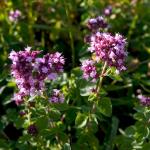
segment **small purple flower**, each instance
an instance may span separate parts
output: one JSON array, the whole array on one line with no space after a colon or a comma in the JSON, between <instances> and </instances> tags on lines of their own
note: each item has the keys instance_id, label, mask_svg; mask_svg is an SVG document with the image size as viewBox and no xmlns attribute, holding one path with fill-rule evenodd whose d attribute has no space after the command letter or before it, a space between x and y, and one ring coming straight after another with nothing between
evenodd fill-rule
<instances>
[{"instance_id":1,"label":"small purple flower","mask_svg":"<svg viewBox=\"0 0 150 150\"><path fill-rule=\"evenodd\" d=\"M110 16L112 12L112 6L107 6L104 10L104 12L103 12L105 16Z\"/></svg>"},{"instance_id":2,"label":"small purple flower","mask_svg":"<svg viewBox=\"0 0 150 150\"><path fill-rule=\"evenodd\" d=\"M87 24L89 29L95 31L99 29L100 28L106 28L107 27L107 23L106 22L102 16L98 16L97 18L93 18L89 19Z\"/></svg>"},{"instance_id":3,"label":"small purple flower","mask_svg":"<svg viewBox=\"0 0 150 150\"><path fill-rule=\"evenodd\" d=\"M82 62L81 69L83 72L83 78L87 80L90 79L92 79L92 81L96 81L94 80L97 79L98 75L96 70L95 63L93 60L85 60Z\"/></svg>"},{"instance_id":4,"label":"small purple flower","mask_svg":"<svg viewBox=\"0 0 150 150\"><path fill-rule=\"evenodd\" d=\"M54 88L50 99L49 98L49 102L54 103L63 103L64 101L64 95L59 91L61 90L55 89Z\"/></svg>"},{"instance_id":5,"label":"small purple flower","mask_svg":"<svg viewBox=\"0 0 150 150\"><path fill-rule=\"evenodd\" d=\"M50 54L49 61L48 61L51 66L52 64L52 68L55 70L57 71L55 72L62 72L63 70L63 66L65 62L64 57L60 54L62 53L57 52L53 54Z\"/></svg>"},{"instance_id":6,"label":"small purple flower","mask_svg":"<svg viewBox=\"0 0 150 150\"><path fill-rule=\"evenodd\" d=\"M150 97L142 95L143 94L138 95L137 97L140 101L140 103L144 106L150 106Z\"/></svg>"},{"instance_id":7,"label":"small purple flower","mask_svg":"<svg viewBox=\"0 0 150 150\"><path fill-rule=\"evenodd\" d=\"M16 11L11 10L9 13L9 20L12 22L17 22L18 20L21 16L21 12L18 10L14 10Z\"/></svg>"},{"instance_id":8,"label":"small purple flower","mask_svg":"<svg viewBox=\"0 0 150 150\"><path fill-rule=\"evenodd\" d=\"M31 124L28 128L27 130L28 134L33 135L31 136L36 136L38 134L38 130L35 124Z\"/></svg>"}]
</instances>

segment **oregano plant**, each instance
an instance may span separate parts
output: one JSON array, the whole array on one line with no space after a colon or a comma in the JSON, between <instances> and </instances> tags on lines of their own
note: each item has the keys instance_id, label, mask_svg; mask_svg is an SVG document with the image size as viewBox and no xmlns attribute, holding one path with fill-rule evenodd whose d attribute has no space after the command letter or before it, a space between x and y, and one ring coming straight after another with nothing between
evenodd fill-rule
<instances>
[{"instance_id":1,"label":"oregano plant","mask_svg":"<svg viewBox=\"0 0 150 150\"><path fill-rule=\"evenodd\" d=\"M80 149L92 150L107 149L111 147L111 137L106 137L110 139L99 145L99 141L96 137L98 129L105 130L103 127L98 125L105 123L105 120L111 117L112 111L111 99L107 96L107 92L103 88L103 79L114 74L119 75L122 71L126 70L125 61L127 56L126 45L126 40L121 34L113 34L106 32L108 27L106 20L100 16L95 18L89 19L87 25L91 33L91 34L85 37L85 41L88 45L88 50L90 57L81 61L81 66L73 69L70 74L65 73L64 69L65 59L62 54L58 52L52 53L48 53L42 57L42 51L36 50L31 50L31 47L28 47L23 50L17 52L13 51L10 53L9 57L12 61L11 69L11 73L14 78L18 89L13 98L12 98L21 110L18 118L15 123L16 126L23 129L23 134L19 139L17 146L20 149L44 149L42 150L51 149L62 149L66 150L75 149L73 150Z\"/></svg>"}]
</instances>

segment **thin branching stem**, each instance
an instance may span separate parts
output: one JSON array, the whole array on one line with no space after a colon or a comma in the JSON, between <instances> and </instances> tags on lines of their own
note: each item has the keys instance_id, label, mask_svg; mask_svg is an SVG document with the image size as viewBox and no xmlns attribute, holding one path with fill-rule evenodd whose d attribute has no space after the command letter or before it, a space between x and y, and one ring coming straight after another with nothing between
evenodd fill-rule
<instances>
[{"instance_id":1,"label":"thin branching stem","mask_svg":"<svg viewBox=\"0 0 150 150\"><path fill-rule=\"evenodd\" d=\"M99 94L101 89L104 76L105 70L106 72L107 62L105 62L103 67L102 70L101 75L100 73L99 81L97 85L96 89L97 97Z\"/></svg>"}]
</instances>

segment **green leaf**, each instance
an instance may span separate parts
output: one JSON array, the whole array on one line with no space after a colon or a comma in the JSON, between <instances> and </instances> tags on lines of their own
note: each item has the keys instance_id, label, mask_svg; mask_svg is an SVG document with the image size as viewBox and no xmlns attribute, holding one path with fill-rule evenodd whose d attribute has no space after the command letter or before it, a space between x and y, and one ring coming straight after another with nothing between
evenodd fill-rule
<instances>
[{"instance_id":1,"label":"green leaf","mask_svg":"<svg viewBox=\"0 0 150 150\"><path fill-rule=\"evenodd\" d=\"M63 147L63 150L71 150L71 147L69 143L65 143Z\"/></svg>"},{"instance_id":2,"label":"green leaf","mask_svg":"<svg viewBox=\"0 0 150 150\"><path fill-rule=\"evenodd\" d=\"M77 68L73 68L71 72L76 76L78 77L82 75L82 71L81 71L80 67L75 67Z\"/></svg>"},{"instance_id":3,"label":"green leaf","mask_svg":"<svg viewBox=\"0 0 150 150\"><path fill-rule=\"evenodd\" d=\"M92 93L88 98L88 101L92 102L96 100L97 98L96 94Z\"/></svg>"},{"instance_id":4,"label":"green leaf","mask_svg":"<svg viewBox=\"0 0 150 150\"><path fill-rule=\"evenodd\" d=\"M64 103L61 103L57 104L52 104L52 106L55 106L53 107L60 111L64 111L69 109L69 108L68 104Z\"/></svg>"},{"instance_id":5,"label":"green leaf","mask_svg":"<svg viewBox=\"0 0 150 150\"><path fill-rule=\"evenodd\" d=\"M92 93L92 89L95 88L95 83L84 81L86 80L83 79L79 80L79 84L78 85L80 88L80 95L83 96L88 96Z\"/></svg>"},{"instance_id":6,"label":"green leaf","mask_svg":"<svg viewBox=\"0 0 150 150\"><path fill-rule=\"evenodd\" d=\"M115 70L116 72L116 69L112 67L111 69L111 73L108 75L111 79L119 81L122 81L123 80L120 75L121 74L116 74Z\"/></svg>"},{"instance_id":7,"label":"green leaf","mask_svg":"<svg viewBox=\"0 0 150 150\"><path fill-rule=\"evenodd\" d=\"M109 117L111 116L112 112L112 107L111 100L107 97L105 97L99 100L98 109L100 112L101 113L106 116Z\"/></svg>"},{"instance_id":8,"label":"green leaf","mask_svg":"<svg viewBox=\"0 0 150 150\"><path fill-rule=\"evenodd\" d=\"M0 96L2 94L6 87L7 86L4 86L0 87Z\"/></svg>"},{"instance_id":9,"label":"green leaf","mask_svg":"<svg viewBox=\"0 0 150 150\"><path fill-rule=\"evenodd\" d=\"M16 109L7 109L6 114L7 112L7 117L9 121L13 121L17 119L18 115L18 112L17 114Z\"/></svg>"},{"instance_id":10,"label":"green leaf","mask_svg":"<svg viewBox=\"0 0 150 150\"><path fill-rule=\"evenodd\" d=\"M44 117L41 117L37 119L36 123L38 127L38 129L43 130L47 128L48 124L48 119L45 115Z\"/></svg>"},{"instance_id":11,"label":"green leaf","mask_svg":"<svg viewBox=\"0 0 150 150\"><path fill-rule=\"evenodd\" d=\"M86 125L88 120L88 116L84 114L78 113L75 121L75 124L77 128L82 128Z\"/></svg>"},{"instance_id":12,"label":"green leaf","mask_svg":"<svg viewBox=\"0 0 150 150\"><path fill-rule=\"evenodd\" d=\"M9 83L8 81L7 87L15 87L16 85L16 83L12 81L10 81Z\"/></svg>"},{"instance_id":13,"label":"green leaf","mask_svg":"<svg viewBox=\"0 0 150 150\"><path fill-rule=\"evenodd\" d=\"M133 126L128 127L125 131L125 135L130 138L134 136L136 128Z\"/></svg>"},{"instance_id":14,"label":"green leaf","mask_svg":"<svg viewBox=\"0 0 150 150\"><path fill-rule=\"evenodd\" d=\"M86 133L81 134L77 142L78 147L79 145L78 149L89 150L100 150L99 146L99 142L97 138L95 137L96 136L91 133L88 132ZM82 149L81 147L82 144Z\"/></svg>"},{"instance_id":15,"label":"green leaf","mask_svg":"<svg viewBox=\"0 0 150 150\"><path fill-rule=\"evenodd\" d=\"M0 150L7 150L5 149L10 150L9 147L10 149L10 143L7 141L3 139L0 139Z\"/></svg>"},{"instance_id":16,"label":"green leaf","mask_svg":"<svg viewBox=\"0 0 150 150\"><path fill-rule=\"evenodd\" d=\"M150 148L150 143L146 143L146 145L145 143L142 149L143 150L149 150Z\"/></svg>"}]
</instances>

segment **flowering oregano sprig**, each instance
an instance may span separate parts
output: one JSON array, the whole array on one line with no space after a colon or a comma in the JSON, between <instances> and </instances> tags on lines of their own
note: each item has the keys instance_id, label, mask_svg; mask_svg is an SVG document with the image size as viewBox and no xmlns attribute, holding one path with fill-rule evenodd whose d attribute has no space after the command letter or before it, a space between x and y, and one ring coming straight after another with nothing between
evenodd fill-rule
<instances>
[{"instance_id":1,"label":"flowering oregano sprig","mask_svg":"<svg viewBox=\"0 0 150 150\"><path fill-rule=\"evenodd\" d=\"M87 23L92 32L91 35L86 36L85 41L89 46L88 49L94 57L94 60L92 56L90 59L88 59L83 61L81 67L82 72L83 70L83 78L85 78L87 80L95 81L97 82L96 87L96 93L98 94L101 88L103 78L107 73L107 69L112 67L116 68L116 72L117 74L121 72L122 71L126 70L125 64L125 60L127 55L126 46L126 40L122 35L118 34L112 35L111 33L99 31L99 29L100 29L104 28L103 24L107 24L104 19L104 18L99 16L95 18L89 19L88 23ZM101 69L97 69L97 64L98 64L100 63L103 65ZM101 70L101 72L97 71L100 70ZM101 19L101 24L100 22Z\"/></svg>"},{"instance_id":2,"label":"flowering oregano sprig","mask_svg":"<svg viewBox=\"0 0 150 150\"><path fill-rule=\"evenodd\" d=\"M39 55L40 51L30 51L31 47L26 47L25 50L17 52L13 51L10 53L9 57L12 61L11 69L11 73L15 79L16 82L18 87L19 91L18 93L14 95L14 99L17 105L21 104L23 102L23 98L26 96L30 96L37 95L41 94L45 89L45 80L48 79L52 80L56 78L59 73L63 71L64 59L64 57L60 54L62 53L57 52L53 54L47 54L42 57L43 58L38 57L38 53Z\"/></svg>"},{"instance_id":3,"label":"flowering oregano sprig","mask_svg":"<svg viewBox=\"0 0 150 150\"><path fill-rule=\"evenodd\" d=\"M122 35L118 34L113 35L109 33L105 32L101 32L97 30L101 27L96 23L98 22L97 19L103 17L97 17L94 22L94 18L93 18L88 21L88 26L92 29L96 31L91 33L91 35L86 36L85 41L88 45L89 43L88 51L90 51L95 57L95 63L94 60L88 61L90 60L86 60L82 62L81 70L83 71L83 76L86 80L87 79L90 77L94 79L94 81L97 77L98 73L96 73L96 64L102 62L104 63L102 64L106 64L108 65L104 68L106 69L106 67L115 67L116 69L116 73L120 73L122 71L126 70L125 64L125 60L127 55L126 46L126 40Z\"/></svg>"}]
</instances>

